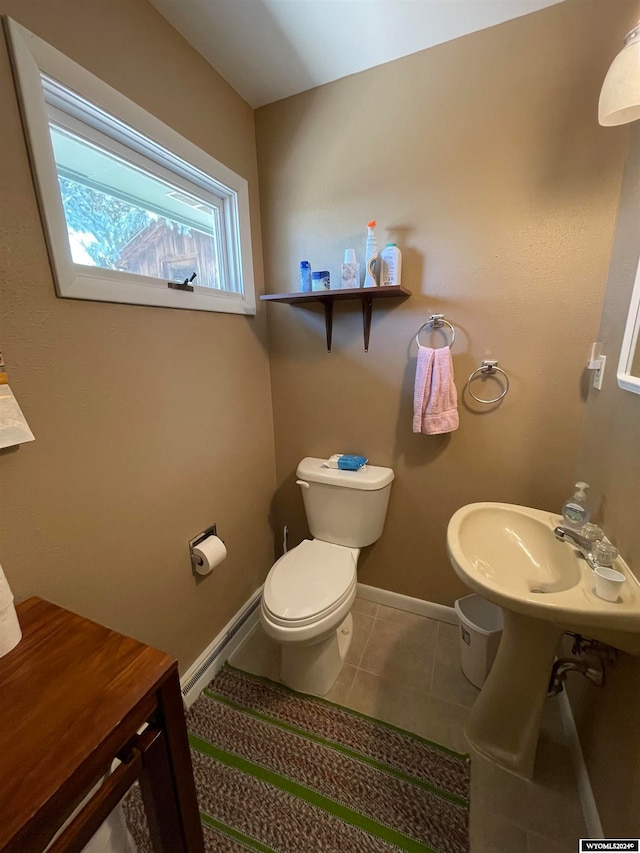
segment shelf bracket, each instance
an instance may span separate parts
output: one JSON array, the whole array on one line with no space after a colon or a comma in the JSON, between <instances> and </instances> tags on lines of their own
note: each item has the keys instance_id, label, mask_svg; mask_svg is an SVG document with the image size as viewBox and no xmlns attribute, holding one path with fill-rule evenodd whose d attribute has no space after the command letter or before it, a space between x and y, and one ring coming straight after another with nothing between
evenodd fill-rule
<instances>
[{"instance_id":1,"label":"shelf bracket","mask_svg":"<svg viewBox=\"0 0 640 853\"><path fill-rule=\"evenodd\" d=\"M372 316L372 307L373 301L370 296L362 299L363 326L364 344L364 351L368 353Z\"/></svg>"},{"instance_id":2,"label":"shelf bracket","mask_svg":"<svg viewBox=\"0 0 640 853\"><path fill-rule=\"evenodd\" d=\"M411 295L410 291L398 285L373 287L365 291L361 288L343 289L332 291L302 292L275 294L263 294L259 296L261 301L279 302L306 307L319 302L323 304L325 320L327 351L331 353L333 322L334 301L341 301L359 299L362 304L364 351L368 352L372 322L373 300L381 298L398 298L405 299Z\"/></svg>"},{"instance_id":3,"label":"shelf bracket","mask_svg":"<svg viewBox=\"0 0 640 853\"><path fill-rule=\"evenodd\" d=\"M329 299L323 303L325 318L326 334L327 352L331 352L332 340L333 316L333 300Z\"/></svg>"}]
</instances>

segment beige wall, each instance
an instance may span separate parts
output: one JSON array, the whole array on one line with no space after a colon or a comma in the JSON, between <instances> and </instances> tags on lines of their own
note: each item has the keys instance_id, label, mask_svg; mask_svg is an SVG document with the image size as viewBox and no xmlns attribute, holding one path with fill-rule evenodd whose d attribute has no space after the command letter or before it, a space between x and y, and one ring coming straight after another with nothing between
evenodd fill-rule
<instances>
[{"instance_id":1,"label":"beige wall","mask_svg":"<svg viewBox=\"0 0 640 853\"><path fill-rule=\"evenodd\" d=\"M603 130L595 119L600 84L634 10L634 4L571 1L356 75L257 110L257 135L267 291L297 290L298 262L307 258L315 269L328 268L335 281L345 247L356 246L362 259L367 219L377 218L379 244L395 238L403 251L403 284L413 292L409 301L375 305L370 352L363 352L359 305L336 307L333 353L326 353L322 312L273 304L268 315L275 425L278 487L273 518L278 526L288 522L295 542L307 533L294 473L299 458L342 451L365 453L373 463L393 466L396 474L384 536L360 558L360 581L448 605L466 590L453 574L444 550L447 521L457 508L475 500L500 500L559 510L574 481L584 404L586 356L597 331L628 137L627 129ZM431 312L444 312L457 329L454 362L460 396L460 430L450 436L428 437L410 432L417 330ZM497 409L470 407L462 393L466 378L487 357L497 358L511 379L511 392Z\"/></svg>"},{"instance_id":2,"label":"beige wall","mask_svg":"<svg viewBox=\"0 0 640 853\"><path fill-rule=\"evenodd\" d=\"M637 257L640 139L637 131L625 183L600 333L597 320L608 266L628 131L598 128L593 118L600 81L638 2L570 2L260 109L257 116L268 291L296 290L298 260L307 258L336 277L344 248L355 245L362 256L365 221L377 216L379 243L396 238L404 252L404 280L414 295L405 303L376 304L370 353L363 354L359 307L337 307L332 355L325 353L322 313L272 305L269 321L278 474L276 497L271 402L264 310L255 318L59 300L54 293L6 51L0 49L1 150L0 341L14 389L36 435L36 443L0 452L0 559L18 599L39 594L178 655L184 670L261 581L272 561L273 533L289 522L294 542L307 533L293 470L302 455L356 450L397 471L384 539L362 556L361 581L447 604L464 591L451 572L443 547L447 520L456 508L473 500L496 499L559 508L577 474L593 482L602 522L638 574L640 567L638 509L640 397L618 390L613 377ZM262 290L262 261L253 112L144 0L0 0L0 12L10 15L247 178L250 182L255 273ZM579 730L607 834L639 834L640 750L630 714L640 700L638 662L624 655L604 691L573 691ZM462 403L460 431L449 437L414 436L410 430L416 330L433 311L444 311L457 328L455 363L459 386L484 357L497 357L512 379L511 393L500 408L481 412ZM230 557L214 575L196 583L190 571L185 541L214 520L227 543ZM583 366L590 341L606 339L610 356L604 391L589 394L582 448L579 443L586 387Z\"/></svg>"},{"instance_id":3,"label":"beige wall","mask_svg":"<svg viewBox=\"0 0 640 853\"><path fill-rule=\"evenodd\" d=\"M640 396L620 389L615 376L622 338L640 251L640 128L635 126L623 187L615 241L603 309L599 339L606 342L608 360L603 390L589 392L581 451L580 473L592 484L598 519L636 575L640 578ZM640 737L638 733L637 710L640 705L640 660L620 654L616 667L609 671L605 689L597 691L581 679L572 679L572 698L582 745L605 831L608 836L640 836Z\"/></svg>"},{"instance_id":4,"label":"beige wall","mask_svg":"<svg viewBox=\"0 0 640 853\"><path fill-rule=\"evenodd\" d=\"M176 654L185 669L261 582L273 559L273 538L267 521L275 482L270 385L263 311L257 318L57 299L48 263L5 44L0 48L1 158L0 254L1 320L0 346L8 365L10 381L37 439L34 443L0 453L2 492L0 558L17 599L38 594ZM0 0L0 12L10 15L249 180L255 276L261 290L263 280L253 111L145 0ZM197 583L191 573L186 541L214 521L228 546L229 558L213 575Z\"/></svg>"}]
</instances>

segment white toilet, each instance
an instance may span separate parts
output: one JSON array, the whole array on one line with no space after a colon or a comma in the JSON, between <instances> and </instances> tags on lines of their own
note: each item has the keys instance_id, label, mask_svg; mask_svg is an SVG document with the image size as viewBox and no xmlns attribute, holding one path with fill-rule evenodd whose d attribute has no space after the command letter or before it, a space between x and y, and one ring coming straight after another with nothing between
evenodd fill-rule
<instances>
[{"instance_id":1,"label":"white toilet","mask_svg":"<svg viewBox=\"0 0 640 853\"><path fill-rule=\"evenodd\" d=\"M356 570L360 549L376 541L382 534L394 472L390 468L367 466L357 472L326 468L322 459L307 457L301 461L297 469L298 484L302 489L306 515L313 540L304 540L275 563L265 581L260 616L264 631L282 645L280 678L284 683L301 692L323 695L331 688L341 669L352 639L351 609L356 596L357 577Z\"/></svg>"}]
</instances>

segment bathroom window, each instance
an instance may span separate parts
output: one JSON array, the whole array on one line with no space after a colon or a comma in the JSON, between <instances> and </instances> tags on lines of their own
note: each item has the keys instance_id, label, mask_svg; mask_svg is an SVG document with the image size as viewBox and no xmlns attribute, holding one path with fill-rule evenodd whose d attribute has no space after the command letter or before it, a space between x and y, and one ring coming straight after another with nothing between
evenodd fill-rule
<instances>
[{"instance_id":1,"label":"bathroom window","mask_svg":"<svg viewBox=\"0 0 640 853\"><path fill-rule=\"evenodd\" d=\"M247 181L10 19L8 27L24 125L58 294L65 297L236 313L255 314L255 305Z\"/></svg>"}]
</instances>

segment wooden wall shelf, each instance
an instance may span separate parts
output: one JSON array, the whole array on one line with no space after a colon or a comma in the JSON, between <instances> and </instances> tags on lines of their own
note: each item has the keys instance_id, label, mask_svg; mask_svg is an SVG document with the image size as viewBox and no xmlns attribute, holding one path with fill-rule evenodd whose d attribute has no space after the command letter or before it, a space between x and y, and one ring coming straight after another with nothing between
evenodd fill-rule
<instances>
[{"instance_id":1,"label":"wooden wall shelf","mask_svg":"<svg viewBox=\"0 0 640 853\"><path fill-rule=\"evenodd\" d=\"M412 295L406 288L399 286L379 286L381 287L360 288L324 291L260 295L262 301L284 303L307 308L310 304L318 303L324 306L326 333L327 351L331 352L333 319L333 306L336 301L360 300L362 304L363 320L364 348L366 353L369 346L373 301L386 298L405 299Z\"/></svg>"}]
</instances>

